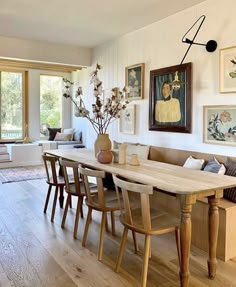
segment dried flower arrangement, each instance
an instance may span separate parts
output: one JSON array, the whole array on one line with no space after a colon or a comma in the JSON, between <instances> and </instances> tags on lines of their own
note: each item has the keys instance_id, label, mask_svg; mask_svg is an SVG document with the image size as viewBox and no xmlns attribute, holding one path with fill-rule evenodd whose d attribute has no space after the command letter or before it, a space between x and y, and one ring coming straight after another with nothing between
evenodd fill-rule
<instances>
[{"instance_id":1,"label":"dried flower arrangement","mask_svg":"<svg viewBox=\"0 0 236 287\"><path fill-rule=\"evenodd\" d=\"M84 102L82 98L82 87L78 87L75 94L75 100L71 94L71 87L74 83L65 78L63 79L65 92L64 90L63 96L71 100L75 106L76 110L76 116L81 117L87 118L92 125L97 134L105 134L109 125L115 120L120 117L120 111L125 109L128 103L128 88L124 87L121 91L118 87L113 88L111 96L103 100L103 94L102 81L99 80L98 74L99 70L103 67L97 63L95 71L91 72L91 77L90 84L94 84L93 93L95 98L95 102L92 106L92 116L90 115L90 111L86 109Z\"/></svg>"}]
</instances>

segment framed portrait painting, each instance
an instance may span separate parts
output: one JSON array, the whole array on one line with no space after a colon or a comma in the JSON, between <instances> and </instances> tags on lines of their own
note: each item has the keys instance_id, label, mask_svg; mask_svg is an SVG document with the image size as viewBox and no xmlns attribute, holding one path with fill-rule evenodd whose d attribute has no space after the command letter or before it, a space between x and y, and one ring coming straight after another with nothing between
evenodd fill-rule
<instances>
[{"instance_id":1,"label":"framed portrait painting","mask_svg":"<svg viewBox=\"0 0 236 287\"><path fill-rule=\"evenodd\" d=\"M214 106L203 106L203 142L208 143L217 144L232 145L236 145L236 106L228 105L223 106L221 105Z\"/></svg>"},{"instance_id":2,"label":"framed portrait painting","mask_svg":"<svg viewBox=\"0 0 236 287\"><path fill-rule=\"evenodd\" d=\"M149 130L172 132L191 133L191 71L192 63L185 63L187 64L178 65L155 70L150 71L150 89L149 112Z\"/></svg>"},{"instance_id":3,"label":"framed portrait painting","mask_svg":"<svg viewBox=\"0 0 236 287\"><path fill-rule=\"evenodd\" d=\"M136 112L136 105L132 104L134 105L128 105L125 110L122 110L120 114L120 132L127 134L135 134L135 130Z\"/></svg>"},{"instance_id":4,"label":"framed portrait painting","mask_svg":"<svg viewBox=\"0 0 236 287\"><path fill-rule=\"evenodd\" d=\"M126 67L125 85L129 87L129 93L128 98L131 100L139 100L144 98L144 76L145 64L143 63L139 64L133 65L132 66Z\"/></svg>"},{"instance_id":5,"label":"framed portrait painting","mask_svg":"<svg viewBox=\"0 0 236 287\"><path fill-rule=\"evenodd\" d=\"M236 92L236 45L235 47L232 47L221 49L220 52L220 93L232 93Z\"/></svg>"}]
</instances>

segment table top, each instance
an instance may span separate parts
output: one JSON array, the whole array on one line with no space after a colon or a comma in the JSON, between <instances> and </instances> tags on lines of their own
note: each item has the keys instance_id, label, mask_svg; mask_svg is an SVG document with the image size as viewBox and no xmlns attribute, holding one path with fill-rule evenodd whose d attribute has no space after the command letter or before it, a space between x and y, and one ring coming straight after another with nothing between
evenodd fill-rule
<instances>
[{"instance_id":1,"label":"table top","mask_svg":"<svg viewBox=\"0 0 236 287\"><path fill-rule=\"evenodd\" d=\"M85 149L65 150L60 150L49 150L44 152L53 155L66 159L76 161L89 167L91 167L122 176L135 181L151 185L156 188L170 193L183 195L194 194L198 197L211 195L216 191L222 190L222 189L236 186L236 177L221 175L209 172L189 169L180 166L149 160L140 160L140 166L133 166L128 163L122 165L117 163L102 164L97 161L92 150Z\"/></svg>"}]
</instances>

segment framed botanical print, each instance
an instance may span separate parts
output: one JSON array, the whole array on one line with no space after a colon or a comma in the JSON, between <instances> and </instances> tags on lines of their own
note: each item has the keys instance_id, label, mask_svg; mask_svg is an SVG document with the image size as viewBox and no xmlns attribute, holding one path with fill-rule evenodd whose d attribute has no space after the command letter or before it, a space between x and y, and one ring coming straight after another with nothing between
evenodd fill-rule
<instances>
[{"instance_id":1,"label":"framed botanical print","mask_svg":"<svg viewBox=\"0 0 236 287\"><path fill-rule=\"evenodd\" d=\"M136 112L136 105L132 104L133 105L128 105L125 110L122 110L120 116L120 132L127 134L135 134L135 130Z\"/></svg>"},{"instance_id":2,"label":"framed botanical print","mask_svg":"<svg viewBox=\"0 0 236 287\"><path fill-rule=\"evenodd\" d=\"M220 69L219 73L220 77L220 93L232 93L236 92L236 45L235 47L231 47L222 49L220 51Z\"/></svg>"},{"instance_id":3,"label":"framed botanical print","mask_svg":"<svg viewBox=\"0 0 236 287\"><path fill-rule=\"evenodd\" d=\"M191 133L191 67L191 63L184 64L168 67L150 71L150 89L149 112L149 130L173 132L187 133Z\"/></svg>"},{"instance_id":4,"label":"framed botanical print","mask_svg":"<svg viewBox=\"0 0 236 287\"><path fill-rule=\"evenodd\" d=\"M236 145L236 106L226 105L215 105L211 106L203 106L203 142L208 143L217 144L232 145Z\"/></svg>"},{"instance_id":5,"label":"framed botanical print","mask_svg":"<svg viewBox=\"0 0 236 287\"><path fill-rule=\"evenodd\" d=\"M128 98L131 100L139 100L144 98L144 74L145 64L143 63L139 64L133 65L132 66L126 67L125 85L129 87L129 93Z\"/></svg>"}]
</instances>

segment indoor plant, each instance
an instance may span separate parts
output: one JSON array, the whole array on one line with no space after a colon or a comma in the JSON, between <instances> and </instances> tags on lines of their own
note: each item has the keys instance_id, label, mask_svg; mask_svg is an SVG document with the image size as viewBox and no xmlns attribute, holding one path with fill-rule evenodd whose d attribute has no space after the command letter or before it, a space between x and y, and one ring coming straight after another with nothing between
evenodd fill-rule
<instances>
[{"instance_id":1,"label":"indoor plant","mask_svg":"<svg viewBox=\"0 0 236 287\"><path fill-rule=\"evenodd\" d=\"M95 71L92 72L91 75L90 83L93 84L93 94L95 98L94 105L93 103L90 111L86 108L84 102L82 98L82 87L78 87L75 94L75 99L71 93L71 87L74 83L64 78L65 90L63 94L64 98L69 98L75 106L76 111L75 115L79 117L83 117L88 119L98 136L98 140L104 136L100 135L107 135L107 130L109 125L115 120L120 117L121 110L125 109L128 103L128 89L129 88L125 87L121 90L116 87L111 90L111 96L104 99L102 83L98 76L98 73L102 66L97 63ZM95 142L95 153L102 149L110 149L112 145L104 146L97 148Z\"/></svg>"}]
</instances>

